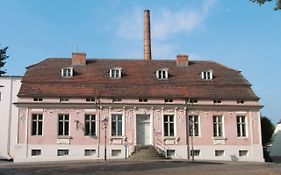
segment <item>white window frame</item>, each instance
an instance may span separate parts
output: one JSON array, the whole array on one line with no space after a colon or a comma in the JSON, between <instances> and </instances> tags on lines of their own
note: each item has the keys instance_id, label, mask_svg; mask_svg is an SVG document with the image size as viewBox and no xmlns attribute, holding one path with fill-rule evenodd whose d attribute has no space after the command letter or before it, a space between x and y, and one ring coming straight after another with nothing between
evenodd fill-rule
<instances>
[{"instance_id":1,"label":"white window frame","mask_svg":"<svg viewBox=\"0 0 281 175\"><path fill-rule=\"evenodd\" d=\"M123 114L124 113L111 113L110 122L110 132L111 130L110 135L112 137L123 137L124 135L124 131L125 130L124 126L125 128L124 123L124 118L125 118ZM118 135L118 124L119 120L118 121L118 116L121 116L122 118L121 122L122 122L121 126L122 128L121 135ZM115 117L115 120L117 116L117 124L115 121L116 125L115 131L117 134L115 135L113 135L113 129L112 131L113 121L113 117Z\"/></svg>"},{"instance_id":2,"label":"white window frame","mask_svg":"<svg viewBox=\"0 0 281 175\"><path fill-rule=\"evenodd\" d=\"M215 157L221 157L225 156L225 150L215 150ZM222 152L222 155L219 155L216 153L221 152Z\"/></svg>"},{"instance_id":3,"label":"white window frame","mask_svg":"<svg viewBox=\"0 0 281 175\"><path fill-rule=\"evenodd\" d=\"M247 133L248 128L247 123L247 116L243 115L238 115L236 116L237 132L237 137L242 138L246 138L248 135L248 131ZM241 134L242 131L243 133L243 126L244 128L245 133L244 137L242 132ZM242 118L244 118L244 122L243 124ZM239 136L239 131L240 131L240 135Z\"/></svg>"},{"instance_id":4,"label":"white window frame","mask_svg":"<svg viewBox=\"0 0 281 175\"><path fill-rule=\"evenodd\" d=\"M120 67L117 67L110 69L109 74L111 79L120 79L122 76L122 68Z\"/></svg>"},{"instance_id":5,"label":"white window frame","mask_svg":"<svg viewBox=\"0 0 281 175\"><path fill-rule=\"evenodd\" d=\"M58 114L58 129L57 133L59 137L62 136L62 137L65 136L70 136L70 115L69 114ZM61 121L63 123L63 133L61 136L59 133L59 129L60 125L59 124ZM65 134L66 130L65 131L66 123L67 121L68 123L68 134L67 135ZM61 120L59 119L60 115L64 116L63 117L63 119ZM66 116L68 116L68 120L65 119Z\"/></svg>"},{"instance_id":6,"label":"white window frame","mask_svg":"<svg viewBox=\"0 0 281 175\"><path fill-rule=\"evenodd\" d=\"M191 125L188 125L191 127L189 131L189 136L198 137L200 137L200 119L199 115L189 115L189 122L193 121L195 123L191 123ZM198 135L195 135L195 126L199 127L198 128ZM197 119L198 119L196 123L195 122L195 117L197 117ZM195 124L197 125L194 125Z\"/></svg>"},{"instance_id":7,"label":"white window frame","mask_svg":"<svg viewBox=\"0 0 281 175\"><path fill-rule=\"evenodd\" d=\"M211 70L209 70L201 72L201 78L204 80L212 80L213 78L213 70L209 69Z\"/></svg>"},{"instance_id":8,"label":"white window frame","mask_svg":"<svg viewBox=\"0 0 281 175\"><path fill-rule=\"evenodd\" d=\"M239 157L248 157L249 153L249 150L239 150L238 155L239 153ZM246 155L243 155L240 153L245 152L246 152Z\"/></svg>"},{"instance_id":9,"label":"white window frame","mask_svg":"<svg viewBox=\"0 0 281 175\"><path fill-rule=\"evenodd\" d=\"M34 136L43 136L43 122L44 118L43 118L43 114L39 113L33 113L31 116L31 135ZM39 134L39 123L41 123L42 125L41 130L41 134ZM33 127L37 127L36 128L36 132L37 133L33 134ZM36 116L36 119L33 119L33 116ZM37 123L34 125L36 126L33 126L33 122ZM40 115L42 118L42 119L39 119Z\"/></svg>"},{"instance_id":10,"label":"white window frame","mask_svg":"<svg viewBox=\"0 0 281 175\"><path fill-rule=\"evenodd\" d=\"M57 156L60 157L69 156L70 151L68 150L70 149L64 148L59 149L61 148L57 149ZM61 155L59 155L59 151L67 151L67 154Z\"/></svg>"},{"instance_id":11,"label":"white window frame","mask_svg":"<svg viewBox=\"0 0 281 175\"><path fill-rule=\"evenodd\" d=\"M84 135L86 136L97 136L97 118L95 114L88 114L87 112L84 116L84 122L85 128ZM89 134L86 134L86 123L89 123ZM93 130L92 128L94 124L95 129L94 133L96 134L93 135L91 133L92 129ZM89 120L86 120L86 116L88 115L89 116ZM94 116L94 120L93 118Z\"/></svg>"},{"instance_id":12,"label":"white window frame","mask_svg":"<svg viewBox=\"0 0 281 175\"><path fill-rule=\"evenodd\" d=\"M163 114L163 136L166 137L176 137L176 119L175 114ZM168 133L169 134L165 135L165 123L169 124L168 125ZM170 124L173 124L174 131L172 132L174 132L172 136L171 133ZM169 120L165 122L165 116L169 116L168 119ZM173 117L173 121L171 123L170 119L171 115Z\"/></svg>"},{"instance_id":13,"label":"white window frame","mask_svg":"<svg viewBox=\"0 0 281 175\"><path fill-rule=\"evenodd\" d=\"M34 157L41 156L42 155L42 151L41 148L32 148L31 151L31 156ZM37 155L33 155L33 151L39 151L41 153Z\"/></svg>"},{"instance_id":14,"label":"white window frame","mask_svg":"<svg viewBox=\"0 0 281 175\"><path fill-rule=\"evenodd\" d=\"M66 78L74 77L73 76L73 67L64 67L66 68L62 68L61 71L61 77Z\"/></svg>"},{"instance_id":15,"label":"white window frame","mask_svg":"<svg viewBox=\"0 0 281 175\"><path fill-rule=\"evenodd\" d=\"M217 138L218 137L224 137L225 133L224 132L224 117L221 115L214 115L213 118L213 137ZM221 126L221 134L220 136L219 130L220 124ZM221 122L219 122L218 118L221 117ZM216 133L214 132L215 130L215 126L216 128Z\"/></svg>"},{"instance_id":16,"label":"white window frame","mask_svg":"<svg viewBox=\"0 0 281 175\"><path fill-rule=\"evenodd\" d=\"M162 69L160 69L156 71L156 78L160 80L167 80L169 76L168 71L168 69L166 68Z\"/></svg>"}]
</instances>

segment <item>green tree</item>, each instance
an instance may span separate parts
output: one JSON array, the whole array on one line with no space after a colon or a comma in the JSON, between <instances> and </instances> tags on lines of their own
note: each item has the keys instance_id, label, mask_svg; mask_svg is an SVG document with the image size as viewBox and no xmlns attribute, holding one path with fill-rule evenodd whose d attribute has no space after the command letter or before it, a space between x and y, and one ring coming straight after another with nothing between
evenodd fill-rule
<instances>
[{"instance_id":1,"label":"green tree","mask_svg":"<svg viewBox=\"0 0 281 175\"><path fill-rule=\"evenodd\" d=\"M271 0L249 0L256 3L257 3L261 5L267 2L273 1ZM276 4L274 9L276 10L280 10L281 8L281 0L276 0Z\"/></svg>"},{"instance_id":2,"label":"green tree","mask_svg":"<svg viewBox=\"0 0 281 175\"><path fill-rule=\"evenodd\" d=\"M275 127L272 123L270 119L264 116L262 116L261 119L261 123L262 139L262 145L265 146L266 146L271 143L272 140L271 140L273 133L275 129Z\"/></svg>"},{"instance_id":3,"label":"green tree","mask_svg":"<svg viewBox=\"0 0 281 175\"><path fill-rule=\"evenodd\" d=\"M7 73L3 70L1 70L5 64L6 63L5 60L9 57L6 53L6 52L8 48L9 47L4 47L6 48L0 48L0 77L1 75Z\"/></svg>"}]
</instances>

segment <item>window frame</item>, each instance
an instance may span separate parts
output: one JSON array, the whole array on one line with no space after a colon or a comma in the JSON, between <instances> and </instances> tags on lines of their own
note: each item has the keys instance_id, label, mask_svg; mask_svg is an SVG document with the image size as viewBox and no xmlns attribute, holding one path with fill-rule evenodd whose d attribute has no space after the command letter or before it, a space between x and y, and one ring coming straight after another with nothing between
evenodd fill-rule
<instances>
[{"instance_id":1,"label":"window frame","mask_svg":"<svg viewBox=\"0 0 281 175\"><path fill-rule=\"evenodd\" d=\"M237 115L236 118L236 123L237 137L240 138L246 138L248 135L248 131L247 133L248 128L247 123L247 116L243 115ZM244 117L244 121L243 123L243 119ZM244 131L243 133L243 129L244 127Z\"/></svg>"},{"instance_id":2,"label":"window frame","mask_svg":"<svg viewBox=\"0 0 281 175\"><path fill-rule=\"evenodd\" d=\"M95 114L85 114L84 117L84 124L85 128L84 133L85 136L89 136L94 137L92 136L97 136L97 119ZM85 126L89 125L89 130L88 134L86 133L87 127ZM89 117L89 118L87 121L86 118L88 115ZM92 127L93 128L94 126L94 134L92 133L93 131ZM94 119L92 118L93 116L94 118Z\"/></svg>"},{"instance_id":3,"label":"window frame","mask_svg":"<svg viewBox=\"0 0 281 175\"><path fill-rule=\"evenodd\" d=\"M69 156L69 149L64 148L62 149L57 149L57 156L60 157ZM60 155L59 152L62 151L65 153L68 153L66 154Z\"/></svg>"},{"instance_id":4,"label":"window frame","mask_svg":"<svg viewBox=\"0 0 281 175\"><path fill-rule=\"evenodd\" d=\"M110 136L113 137L123 137L124 135L124 115L121 113L113 113L111 114L110 125L110 132L111 130ZM118 132L120 125L121 127L121 133ZM115 130L114 132L113 125L115 125ZM121 120L118 119L118 117L120 117L121 115ZM121 123L121 125L118 124Z\"/></svg>"},{"instance_id":5,"label":"window frame","mask_svg":"<svg viewBox=\"0 0 281 175\"><path fill-rule=\"evenodd\" d=\"M70 136L70 118L69 114L58 114L58 130L57 134L59 134L56 136L63 136L61 137L66 136ZM60 134L60 122L62 122L62 128L63 126L62 131L64 133ZM67 127L68 132L66 135L66 125ZM64 117L62 118L64 119L60 119L60 116ZM67 120L65 119L67 116L68 118ZM66 124L67 121L67 126Z\"/></svg>"},{"instance_id":6,"label":"window frame","mask_svg":"<svg viewBox=\"0 0 281 175\"><path fill-rule=\"evenodd\" d=\"M175 137L176 135L176 128L175 119L175 115L173 114L163 114L163 136L166 137ZM167 129L168 132L166 134L165 129L166 124L165 126L166 123L168 128ZM173 132L171 135L171 126L173 126ZM165 122L165 117L168 117L168 120L166 121ZM173 120L171 122L171 118L172 116Z\"/></svg>"},{"instance_id":7,"label":"window frame","mask_svg":"<svg viewBox=\"0 0 281 175\"><path fill-rule=\"evenodd\" d=\"M159 80L168 80L169 76L168 69L166 68L162 68L164 69L158 69L156 72L156 78Z\"/></svg>"},{"instance_id":8,"label":"window frame","mask_svg":"<svg viewBox=\"0 0 281 175\"><path fill-rule=\"evenodd\" d=\"M69 78L73 77L73 67L65 67L61 69L61 77L64 78Z\"/></svg>"},{"instance_id":9,"label":"window frame","mask_svg":"<svg viewBox=\"0 0 281 175\"><path fill-rule=\"evenodd\" d=\"M111 68L109 72L109 75L111 79L120 79L122 76L122 68L120 67L114 67L116 68Z\"/></svg>"},{"instance_id":10,"label":"window frame","mask_svg":"<svg viewBox=\"0 0 281 175\"><path fill-rule=\"evenodd\" d=\"M189 136L198 137L200 137L200 119L199 115L189 115L189 122L191 121L195 121L192 123L190 123L189 128ZM195 128L197 128L197 135L195 135L196 131L195 133ZM196 118L197 118L197 121L193 120Z\"/></svg>"},{"instance_id":11,"label":"window frame","mask_svg":"<svg viewBox=\"0 0 281 175\"><path fill-rule=\"evenodd\" d=\"M31 135L34 136L43 136L43 114L41 113L33 113L31 116ZM39 126L41 123L41 134L39 131ZM35 128L35 133L33 132L34 126ZM33 118L36 117L36 119ZM41 116L41 120L40 118ZM34 125L35 123L35 126Z\"/></svg>"},{"instance_id":12,"label":"window frame","mask_svg":"<svg viewBox=\"0 0 281 175\"><path fill-rule=\"evenodd\" d=\"M224 129L224 119L223 115L214 115L213 118L213 137L216 138L220 138L225 136ZM221 118L221 121L219 121L219 118ZM216 131L215 133L215 129L216 127ZM221 134L220 132L221 130ZM222 129L219 129L220 128Z\"/></svg>"},{"instance_id":13,"label":"window frame","mask_svg":"<svg viewBox=\"0 0 281 175\"><path fill-rule=\"evenodd\" d=\"M213 78L213 70L210 69L202 72L201 73L201 79L204 80L212 80Z\"/></svg>"}]
</instances>

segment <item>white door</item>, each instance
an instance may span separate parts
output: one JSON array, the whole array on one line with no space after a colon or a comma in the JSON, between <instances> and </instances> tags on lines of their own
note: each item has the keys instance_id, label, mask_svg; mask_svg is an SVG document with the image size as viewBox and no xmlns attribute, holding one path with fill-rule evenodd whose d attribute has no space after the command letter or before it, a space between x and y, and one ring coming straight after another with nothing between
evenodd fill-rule
<instances>
[{"instance_id":1,"label":"white door","mask_svg":"<svg viewBox=\"0 0 281 175\"><path fill-rule=\"evenodd\" d=\"M137 115L137 144L140 145L150 145L151 143L151 135L150 120L150 116L148 115Z\"/></svg>"}]
</instances>

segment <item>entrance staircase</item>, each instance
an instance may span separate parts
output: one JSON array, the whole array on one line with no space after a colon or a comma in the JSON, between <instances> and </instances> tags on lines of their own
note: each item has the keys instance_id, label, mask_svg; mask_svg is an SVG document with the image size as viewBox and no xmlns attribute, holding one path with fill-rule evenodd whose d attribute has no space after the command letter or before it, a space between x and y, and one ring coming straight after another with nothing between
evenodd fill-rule
<instances>
[{"instance_id":1,"label":"entrance staircase","mask_svg":"<svg viewBox=\"0 0 281 175\"><path fill-rule=\"evenodd\" d=\"M164 154L160 153L156 150L154 146L148 145L150 146L136 146L134 152L131 154L130 159L135 160L152 160L167 159Z\"/></svg>"}]
</instances>

